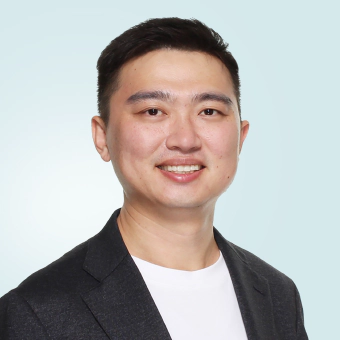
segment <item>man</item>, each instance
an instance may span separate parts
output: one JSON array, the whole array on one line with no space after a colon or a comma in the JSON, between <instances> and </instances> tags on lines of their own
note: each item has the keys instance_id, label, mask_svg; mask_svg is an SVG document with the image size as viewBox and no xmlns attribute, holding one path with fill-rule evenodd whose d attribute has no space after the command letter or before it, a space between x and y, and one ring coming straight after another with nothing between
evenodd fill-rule
<instances>
[{"instance_id":1,"label":"man","mask_svg":"<svg viewBox=\"0 0 340 340\"><path fill-rule=\"evenodd\" d=\"M111 162L124 191L124 203L122 208L115 211L101 232L47 267L34 274L1 299L0 308L1 339L235 339L241 340L308 339L304 328L302 307L297 289L290 279L250 253L226 241L213 227L214 210L217 199L230 185L236 173L238 158L250 124L241 118L238 66L220 36L197 20L167 18L149 20L125 32L109 44L98 60L98 100L100 116L92 117L92 130L95 147L104 161Z\"/></svg>"}]
</instances>

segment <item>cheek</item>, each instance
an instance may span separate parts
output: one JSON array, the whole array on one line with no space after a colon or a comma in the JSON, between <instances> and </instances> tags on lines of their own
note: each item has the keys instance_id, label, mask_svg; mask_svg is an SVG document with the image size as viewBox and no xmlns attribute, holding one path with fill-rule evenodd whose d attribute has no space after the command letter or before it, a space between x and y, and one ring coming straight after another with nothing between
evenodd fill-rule
<instances>
[{"instance_id":1,"label":"cheek","mask_svg":"<svg viewBox=\"0 0 340 340\"><path fill-rule=\"evenodd\" d=\"M210 160L215 172L216 176L216 180L220 183L221 187L228 187L232 181L235 175L237 168L238 161L239 139L239 135L237 127L234 128L216 129L213 134L209 135L206 139L207 143L212 159Z\"/></svg>"},{"instance_id":2,"label":"cheek","mask_svg":"<svg viewBox=\"0 0 340 340\"><path fill-rule=\"evenodd\" d=\"M237 127L234 128L216 129L206 136L206 140L210 151L214 156L221 160L224 159L229 159L236 158L236 160L238 156L239 144L239 135Z\"/></svg>"},{"instance_id":3,"label":"cheek","mask_svg":"<svg viewBox=\"0 0 340 340\"><path fill-rule=\"evenodd\" d=\"M115 138L112 144L112 149L114 156L113 158L121 165L125 164L127 166L132 163L140 163L144 161L148 161L153 154L159 147L162 142L163 131L154 127L146 126L142 126L139 124L132 124L126 123L120 125L116 130Z\"/></svg>"}]
</instances>

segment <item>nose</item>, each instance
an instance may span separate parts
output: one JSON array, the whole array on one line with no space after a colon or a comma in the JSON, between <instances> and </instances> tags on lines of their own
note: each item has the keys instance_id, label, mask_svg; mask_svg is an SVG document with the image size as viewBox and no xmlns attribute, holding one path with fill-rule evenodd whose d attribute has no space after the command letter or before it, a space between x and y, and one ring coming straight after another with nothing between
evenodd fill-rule
<instances>
[{"instance_id":1,"label":"nose","mask_svg":"<svg viewBox=\"0 0 340 340\"><path fill-rule=\"evenodd\" d=\"M166 145L168 149L173 150L177 150L183 153L190 153L200 149L201 147L201 140L198 134L197 128L195 125L195 123L191 117L185 116L187 117L181 116L183 117L179 117L172 122L169 133L166 140Z\"/></svg>"}]
</instances>

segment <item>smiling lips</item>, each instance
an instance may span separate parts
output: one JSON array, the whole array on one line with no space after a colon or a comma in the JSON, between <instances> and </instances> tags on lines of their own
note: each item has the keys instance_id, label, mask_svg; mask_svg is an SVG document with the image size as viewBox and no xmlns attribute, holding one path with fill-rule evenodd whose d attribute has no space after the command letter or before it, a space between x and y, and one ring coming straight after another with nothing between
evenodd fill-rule
<instances>
[{"instance_id":1,"label":"smiling lips","mask_svg":"<svg viewBox=\"0 0 340 340\"><path fill-rule=\"evenodd\" d=\"M176 165L178 166L172 165L166 165L162 166L159 166L160 169L165 171L174 173L179 174L189 174L193 173L202 169L204 167L201 165Z\"/></svg>"},{"instance_id":2,"label":"smiling lips","mask_svg":"<svg viewBox=\"0 0 340 340\"><path fill-rule=\"evenodd\" d=\"M162 165L156 166L164 176L173 181L178 183L182 183L182 184L191 182L197 179L202 173L205 168L206 167L200 164L194 164L197 162L193 162L193 164L188 164L188 160L180 161L187 164L175 165Z\"/></svg>"}]
</instances>

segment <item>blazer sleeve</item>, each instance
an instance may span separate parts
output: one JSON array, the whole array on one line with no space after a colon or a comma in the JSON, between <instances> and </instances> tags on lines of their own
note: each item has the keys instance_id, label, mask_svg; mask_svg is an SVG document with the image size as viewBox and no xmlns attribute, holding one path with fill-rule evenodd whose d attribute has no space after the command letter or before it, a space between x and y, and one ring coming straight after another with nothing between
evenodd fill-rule
<instances>
[{"instance_id":1,"label":"blazer sleeve","mask_svg":"<svg viewBox=\"0 0 340 340\"><path fill-rule=\"evenodd\" d=\"M43 325L27 301L13 290L0 299L0 340L19 340L26 339L45 340L50 339Z\"/></svg>"},{"instance_id":2,"label":"blazer sleeve","mask_svg":"<svg viewBox=\"0 0 340 340\"><path fill-rule=\"evenodd\" d=\"M300 296L296 286L294 284L295 288L295 294L297 313L296 325L297 335L297 340L308 340L308 337L305 329L304 322L304 318L303 309Z\"/></svg>"}]
</instances>

